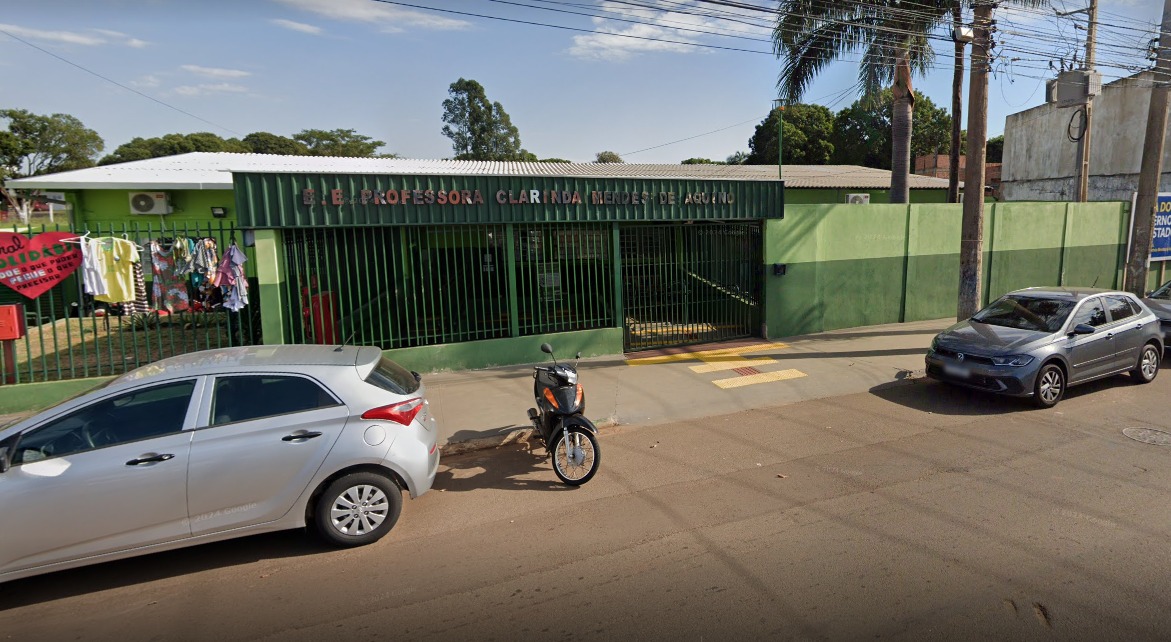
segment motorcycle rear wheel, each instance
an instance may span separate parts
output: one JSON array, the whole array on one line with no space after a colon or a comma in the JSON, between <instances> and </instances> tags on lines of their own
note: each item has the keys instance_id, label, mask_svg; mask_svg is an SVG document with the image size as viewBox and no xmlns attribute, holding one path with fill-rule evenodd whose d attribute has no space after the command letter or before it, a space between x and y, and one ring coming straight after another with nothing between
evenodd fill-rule
<instances>
[{"instance_id":1,"label":"motorcycle rear wheel","mask_svg":"<svg viewBox=\"0 0 1171 642\"><path fill-rule=\"evenodd\" d=\"M568 450L564 433L558 431L549 449L553 462L554 472L564 484L572 486L582 485L592 479L600 464L600 449L595 435L587 429L577 426L571 426L567 429L569 444Z\"/></svg>"}]
</instances>

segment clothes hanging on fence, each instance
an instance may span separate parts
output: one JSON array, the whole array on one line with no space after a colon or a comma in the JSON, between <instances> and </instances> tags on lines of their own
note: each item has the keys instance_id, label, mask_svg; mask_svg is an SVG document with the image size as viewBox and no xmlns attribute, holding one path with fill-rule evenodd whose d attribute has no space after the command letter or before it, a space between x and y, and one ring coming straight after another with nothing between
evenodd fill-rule
<instances>
[{"instance_id":1,"label":"clothes hanging on fence","mask_svg":"<svg viewBox=\"0 0 1171 642\"><path fill-rule=\"evenodd\" d=\"M245 255L233 241L225 253L218 267L212 282L221 288L224 298L223 306L232 311L237 312L248 304L248 282L244 272L243 264L247 260Z\"/></svg>"},{"instance_id":2,"label":"clothes hanging on fence","mask_svg":"<svg viewBox=\"0 0 1171 642\"><path fill-rule=\"evenodd\" d=\"M106 254L102 252L100 246L101 240L96 238L83 237L78 240L82 251L82 277L85 293L92 295L105 295L108 291L105 276L108 268L106 262Z\"/></svg>"},{"instance_id":3,"label":"clothes hanging on fence","mask_svg":"<svg viewBox=\"0 0 1171 642\"><path fill-rule=\"evenodd\" d=\"M132 267L134 274L134 298L122 304L123 315L144 314L150 313L151 309L147 296L142 266L141 262L135 262Z\"/></svg>"},{"instance_id":4,"label":"clothes hanging on fence","mask_svg":"<svg viewBox=\"0 0 1171 642\"><path fill-rule=\"evenodd\" d=\"M110 303L132 302L136 300L136 287L135 266L138 265L138 274L141 275L140 255L136 244L126 239L111 237L97 237L93 248L104 256L99 260L104 262L104 270L102 274L106 287L106 293L94 295L95 300Z\"/></svg>"},{"instance_id":5,"label":"clothes hanging on fence","mask_svg":"<svg viewBox=\"0 0 1171 642\"><path fill-rule=\"evenodd\" d=\"M198 239L195 244L192 279L193 284L198 288L202 285L205 279L211 279L219 263L216 240L210 237Z\"/></svg>"},{"instance_id":6,"label":"clothes hanging on fence","mask_svg":"<svg viewBox=\"0 0 1171 642\"><path fill-rule=\"evenodd\" d=\"M181 276L191 275L194 270L195 250L195 240L181 236L174 238L172 254L174 259L174 271L176 275Z\"/></svg>"},{"instance_id":7,"label":"clothes hanging on fence","mask_svg":"<svg viewBox=\"0 0 1171 642\"><path fill-rule=\"evenodd\" d=\"M176 239L170 245L159 240L151 241L152 275L152 290L155 306L173 313L186 311L191 306L185 277L177 271L178 263L176 257L179 246L186 247L186 239Z\"/></svg>"}]
</instances>

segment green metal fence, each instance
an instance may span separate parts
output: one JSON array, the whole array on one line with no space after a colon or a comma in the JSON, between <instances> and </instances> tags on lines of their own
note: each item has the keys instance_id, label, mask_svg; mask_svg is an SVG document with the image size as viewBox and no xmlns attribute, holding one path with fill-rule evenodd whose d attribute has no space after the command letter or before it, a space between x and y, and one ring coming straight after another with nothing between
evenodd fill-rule
<instances>
[{"instance_id":1,"label":"green metal fence","mask_svg":"<svg viewBox=\"0 0 1171 642\"><path fill-rule=\"evenodd\" d=\"M258 290L250 287L251 303L239 312L228 311L210 301L206 309L171 313L159 309L153 299L149 243L152 239L181 237L216 239L219 257L236 237L236 230L230 224L194 223L171 225L152 220L138 223L74 228L62 225L5 228L31 238L46 232L68 232L79 236L88 232L91 237L117 236L133 241L143 248L142 263L150 310L142 314L122 314L119 307L98 302L84 292L79 270L33 300L7 287L0 287L0 304L23 304L27 333L8 348L6 358L0 359L0 383L12 384L115 375L165 357L211 348L260 343ZM251 249L239 244L251 260Z\"/></svg>"},{"instance_id":2,"label":"green metal fence","mask_svg":"<svg viewBox=\"0 0 1171 642\"><path fill-rule=\"evenodd\" d=\"M399 226L287 230L284 237L287 298L298 311L284 330L287 341L294 343L346 343L390 349L615 326L610 224L503 225Z\"/></svg>"},{"instance_id":3,"label":"green metal fence","mask_svg":"<svg viewBox=\"0 0 1171 642\"><path fill-rule=\"evenodd\" d=\"M760 223L670 223L663 224L623 225L620 235L625 321L625 347L628 351L718 341L759 335L761 322L760 279L762 248Z\"/></svg>"}]
</instances>

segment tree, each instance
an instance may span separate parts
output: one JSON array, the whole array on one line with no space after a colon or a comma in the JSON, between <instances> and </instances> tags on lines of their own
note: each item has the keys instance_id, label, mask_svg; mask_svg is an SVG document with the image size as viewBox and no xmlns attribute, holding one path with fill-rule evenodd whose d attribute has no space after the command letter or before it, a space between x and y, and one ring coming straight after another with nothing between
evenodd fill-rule
<instances>
[{"instance_id":1,"label":"tree","mask_svg":"<svg viewBox=\"0 0 1171 642\"><path fill-rule=\"evenodd\" d=\"M986 147L986 163L1002 163L1004 144L1004 136L1000 135L987 140Z\"/></svg>"},{"instance_id":2,"label":"tree","mask_svg":"<svg viewBox=\"0 0 1171 642\"><path fill-rule=\"evenodd\" d=\"M18 109L0 110L0 118L7 121L7 129L0 133L0 196L23 223L27 222L31 213L32 200L3 188L2 183L5 179L80 169L93 166L95 157L104 149L104 142L97 132L87 128L75 117L64 114L45 116Z\"/></svg>"},{"instance_id":3,"label":"tree","mask_svg":"<svg viewBox=\"0 0 1171 642\"><path fill-rule=\"evenodd\" d=\"M86 128L80 120L67 114L39 115L20 109L0 109L0 119L8 121L7 130L0 139L0 178L28 176L79 169L93 166L95 156L104 149L104 142L96 131Z\"/></svg>"},{"instance_id":4,"label":"tree","mask_svg":"<svg viewBox=\"0 0 1171 642\"><path fill-rule=\"evenodd\" d=\"M331 130L307 129L295 134L292 138L306 147L309 155L316 156L347 157L373 157L378 148L384 146L385 142L357 133L352 129L339 129Z\"/></svg>"},{"instance_id":5,"label":"tree","mask_svg":"<svg viewBox=\"0 0 1171 642\"><path fill-rule=\"evenodd\" d=\"M710 164L724 164L705 158L690 158L685 160L681 161L680 165L687 165Z\"/></svg>"},{"instance_id":6,"label":"tree","mask_svg":"<svg viewBox=\"0 0 1171 642\"><path fill-rule=\"evenodd\" d=\"M749 141L750 152L745 164L758 164L775 165L778 161L777 118L780 113L783 129L783 154L785 164L823 165L829 162L834 149L831 140L833 129L833 113L825 106L809 104L797 104L772 110L766 119L757 126L753 136Z\"/></svg>"},{"instance_id":7,"label":"tree","mask_svg":"<svg viewBox=\"0 0 1171 642\"><path fill-rule=\"evenodd\" d=\"M573 162L565 159L557 158L545 158L547 159L542 159L538 162L549 163L570 163Z\"/></svg>"},{"instance_id":8,"label":"tree","mask_svg":"<svg viewBox=\"0 0 1171 642\"><path fill-rule=\"evenodd\" d=\"M195 152L227 152L246 153L252 151L246 144L235 138L225 139L208 131L189 134L168 134L161 137L147 138L137 137L115 149L114 152L104 157L99 161L100 165L128 162Z\"/></svg>"},{"instance_id":9,"label":"tree","mask_svg":"<svg viewBox=\"0 0 1171 642\"><path fill-rule=\"evenodd\" d=\"M597 152L595 162L598 163L622 163L624 162L616 152L610 151Z\"/></svg>"},{"instance_id":10,"label":"tree","mask_svg":"<svg viewBox=\"0 0 1171 642\"><path fill-rule=\"evenodd\" d=\"M266 132L253 132L244 137L241 141L252 153L282 155L309 155L309 150L306 145L294 139Z\"/></svg>"},{"instance_id":11,"label":"tree","mask_svg":"<svg viewBox=\"0 0 1171 642\"><path fill-rule=\"evenodd\" d=\"M749 156L748 152L738 151L728 156L725 162L730 165L734 165L745 164Z\"/></svg>"},{"instance_id":12,"label":"tree","mask_svg":"<svg viewBox=\"0 0 1171 642\"><path fill-rule=\"evenodd\" d=\"M891 170L892 129L891 98L887 89L880 94L877 100L860 99L837 114L834 120L833 144L834 148L833 159L834 164L858 165ZM910 148L912 157L935 154L950 147L951 127L951 117L947 111L936 106L926 95L915 92L913 119L918 124L913 133Z\"/></svg>"},{"instance_id":13,"label":"tree","mask_svg":"<svg viewBox=\"0 0 1171 642\"><path fill-rule=\"evenodd\" d=\"M449 86L449 97L442 102L444 111L442 119L445 124L441 131L451 141L456 160L519 161L535 161L537 157L521 147L519 131L499 102L489 102L483 86L476 81L461 78Z\"/></svg>"}]
</instances>

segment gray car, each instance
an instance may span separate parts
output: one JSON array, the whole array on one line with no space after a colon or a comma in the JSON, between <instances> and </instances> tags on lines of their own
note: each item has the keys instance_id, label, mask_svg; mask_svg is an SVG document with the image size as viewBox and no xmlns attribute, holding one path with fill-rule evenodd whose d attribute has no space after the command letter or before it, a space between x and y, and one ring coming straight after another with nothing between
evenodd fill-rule
<instances>
[{"instance_id":1,"label":"gray car","mask_svg":"<svg viewBox=\"0 0 1171 642\"><path fill-rule=\"evenodd\" d=\"M1164 337L1163 341L1165 347L1171 344L1171 281L1168 281L1160 287L1147 295L1143 302L1159 319Z\"/></svg>"},{"instance_id":2,"label":"gray car","mask_svg":"<svg viewBox=\"0 0 1171 642\"><path fill-rule=\"evenodd\" d=\"M204 351L166 359L128 373L97 389L0 431L0 581L135 555L262 532L311 526L333 545L354 546L375 542L393 527L401 510L403 489L414 498L430 490L438 467L437 431L419 376L384 358L376 347L260 346Z\"/></svg>"},{"instance_id":3,"label":"gray car","mask_svg":"<svg viewBox=\"0 0 1171 642\"><path fill-rule=\"evenodd\" d=\"M1000 394L1032 398L1038 407L1051 407L1060 401L1067 387L1128 371L1137 382L1148 383L1156 378L1164 346L1158 318L1138 299L1127 292L1082 288L1030 288L1006 294L970 318L955 325L935 337L926 356L927 375L938 380Z\"/></svg>"}]
</instances>

